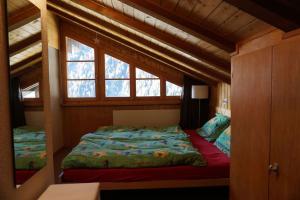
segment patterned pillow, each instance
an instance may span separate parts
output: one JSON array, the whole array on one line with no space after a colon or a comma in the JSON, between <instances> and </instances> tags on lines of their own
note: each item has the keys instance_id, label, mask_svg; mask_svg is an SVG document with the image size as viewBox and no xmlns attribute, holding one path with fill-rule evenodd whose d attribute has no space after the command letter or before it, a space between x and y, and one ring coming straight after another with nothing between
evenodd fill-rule
<instances>
[{"instance_id":1,"label":"patterned pillow","mask_svg":"<svg viewBox=\"0 0 300 200\"><path fill-rule=\"evenodd\" d=\"M204 126L196 130L198 134L207 140L207 141L212 142L216 140L225 128L226 129L230 124L230 118L221 114L217 113L215 117L208 121L208 122L204 124Z\"/></svg>"},{"instance_id":2,"label":"patterned pillow","mask_svg":"<svg viewBox=\"0 0 300 200\"><path fill-rule=\"evenodd\" d=\"M230 156L230 148L231 132L231 126L230 126L226 129L225 129L217 139L214 144L216 146L222 151L229 156Z\"/></svg>"}]
</instances>

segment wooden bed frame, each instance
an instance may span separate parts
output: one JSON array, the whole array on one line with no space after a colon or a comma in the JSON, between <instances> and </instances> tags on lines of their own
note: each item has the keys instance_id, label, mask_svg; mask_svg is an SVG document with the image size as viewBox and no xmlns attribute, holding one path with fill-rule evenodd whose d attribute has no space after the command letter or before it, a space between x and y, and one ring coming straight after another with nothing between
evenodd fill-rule
<instances>
[{"instance_id":1,"label":"wooden bed frame","mask_svg":"<svg viewBox=\"0 0 300 200\"><path fill-rule=\"evenodd\" d=\"M182 188L203 187L229 186L229 178L223 178L219 179L210 179L188 180L170 180L152 181L148 181L126 182L100 182L100 189L103 190L121 190L142 189L161 189Z\"/></svg>"}]
</instances>

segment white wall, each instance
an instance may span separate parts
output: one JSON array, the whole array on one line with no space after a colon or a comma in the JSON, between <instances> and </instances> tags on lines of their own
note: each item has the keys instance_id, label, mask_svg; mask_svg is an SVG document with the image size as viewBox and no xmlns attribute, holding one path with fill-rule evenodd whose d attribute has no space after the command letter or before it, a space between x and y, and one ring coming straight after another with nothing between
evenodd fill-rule
<instances>
[{"instance_id":1,"label":"white wall","mask_svg":"<svg viewBox=\"0 0 300 200\"><path fill-rule=\"evenodd\" d=\"M180 109L163 109L161 110L114 110L113 113L113 124L116 125L141 126L162 126L175 125L179 123L180 117Z\"/></svg>"}]
</instances>

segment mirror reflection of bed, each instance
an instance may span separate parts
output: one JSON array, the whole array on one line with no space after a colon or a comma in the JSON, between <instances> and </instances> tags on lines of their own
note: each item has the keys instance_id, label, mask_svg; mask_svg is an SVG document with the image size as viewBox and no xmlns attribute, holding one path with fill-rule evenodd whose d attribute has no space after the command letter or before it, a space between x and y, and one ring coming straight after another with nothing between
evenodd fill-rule
<instances>
[{"instance_id":1,"label":"mirror reflection of bed","mask_svg":"<svg viewBox=\"0 0 300 200\"><path fill-rule=\"evenodd\" d=\"M12 0L8 0L7 5L9 49L10 81L10 94L11 120L13 144L14 160L15 183L17 187L21 186L37 172L45 166L47 158L44 125L43 98L43 87L42 83L43 79L42 72L42 51L41 16L39 8L27 0L22 0L16 1ZM22 17L24 12L31 13Z\"/></svg>"}]
</instances>

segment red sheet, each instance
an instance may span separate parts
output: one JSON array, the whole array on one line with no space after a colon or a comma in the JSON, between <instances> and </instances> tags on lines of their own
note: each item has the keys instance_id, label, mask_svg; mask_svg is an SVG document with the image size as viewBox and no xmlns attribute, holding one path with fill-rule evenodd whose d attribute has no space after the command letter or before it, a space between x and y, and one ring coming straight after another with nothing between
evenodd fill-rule
<instances>
[{"instance_id":1,"label":"red sheet","mask_svg":"<svg viewBox=\"0 0 300 200\"><path fill-rule=\"evenodd\" d=\"M194 131L189 130L185 132L190 136L193 146L199 150L207 161L207 166L203 167L183 166L162 167L152 168L138 168L130 169L126 168L102 169L65 169L63 174L62 181L65 182L122 182L143 181L166 180L181 180L219 178L229 178L229 165L230 161L228 157L215 146L205 140Z\"/></svg>"},{"instance_id":2,"label":"red sheet","mask_svg":"<svg viewBox=\"0 0 300 200\"><path fill-rule=\"evenodd\" d=\"M15 181L17 185L20 185L24 183L25 182L37 172L37 170L16 170L15 175Z\"/></svg>"}]
</instances>

